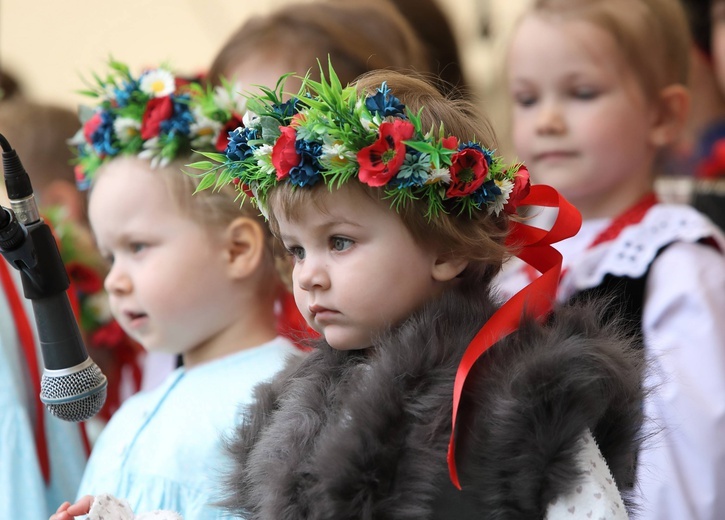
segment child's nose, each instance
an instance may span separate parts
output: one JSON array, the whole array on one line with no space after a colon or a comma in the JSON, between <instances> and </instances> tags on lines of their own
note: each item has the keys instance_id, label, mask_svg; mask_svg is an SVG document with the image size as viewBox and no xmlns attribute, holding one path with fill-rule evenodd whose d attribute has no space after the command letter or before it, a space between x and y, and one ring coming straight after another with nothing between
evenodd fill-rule
<instances>
[{"instance_id":1,"label":"child's nose","mask_svg":"<svg viewBox=\"0 0 725 520\"><path fill-rule=\"evenodd\" d=\"M295 266L295 273L300 288L306 291L310 291L314 289L325 289L329 288L330 280L325 261L314 257L308 254L304 261Z\"/></svg>"},{"instance_id":2,"label":"child's nose","mask_svg":"<svg viewBox=\"0 0 725 520\"><path fill-rule=\"evenodd\" d=\"M131 289L131 279L119 263L114 263L107 275L104 281L104 289L110 294L119 294L128 293Z\"/></svg>"},{"instance_id":3,"label":"child's nose","mask_svg":"<svg viewBox=\"0 0 725 520\"><path fill-rule=\"evenodd\" d=\"M566 122L561 108L558 103L554 101L542 103L537 115L536 126L537 132L541 134L558 134L563 133L566 129Z\"/></svg>"}]
</instances>

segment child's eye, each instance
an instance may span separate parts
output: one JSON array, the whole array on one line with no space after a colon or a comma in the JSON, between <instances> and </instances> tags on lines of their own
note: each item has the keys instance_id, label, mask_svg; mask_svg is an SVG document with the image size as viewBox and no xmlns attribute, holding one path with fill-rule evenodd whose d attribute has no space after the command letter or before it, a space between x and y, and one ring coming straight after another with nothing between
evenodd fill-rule
<instances>
[{"instance_id":1,"label":"child's eye","mask_svg":"<svg viewBox=\"0 0 725 520\"><path fill-rule=\"evenodd\" d=\"M532 94L528 93L516 93L512 96L514 97L514 102L518 105L524 107L529 107L535 104L538 100L536 96Z\"/></svg>"},{"instance_id":2,"label":"child's eye","mask_svg":"<svg viewBox=\"0 0 725 520\"><path fill-rule=\"evenodd\" d=\"M349 239L341 237L332 237L330 240L330 245L332 250L337 251L343 251L347 249L353 245L353 241Z\"/></svg>"},{"instance_id":3,"label":"child's eye","mask_svg":"<svg viewBox=\"0 0 725 520\"><path fill-rule=\"evenodd\" d=\"M580 100L589 100L594 99L600 94L596 89L589 87L579 87L572 90L572 96Z\"/></svg>"},{"instance_id":4,"label":"child's eye","mask_svg":"<svg viewBox=\"0 0 725 520\"><path fill-rule=\"evenodd\" d=\"M305 257L305 252L304 248L297 246L291 246L286 248L288 253L293 257L295 261L300 261L304 259Z\"/></svg>"},{"instance_id":5,"label":"child's eye","mask_svg":"<svg viewBox=\"0 0 725 520\"><path fill-rule=\"evenodd\" d=\"M130 243L129 244L129 250L133 253L138 253L144 250L147 246L147 244L140 242L132 242Z\"/></svg>"}]
</instances>

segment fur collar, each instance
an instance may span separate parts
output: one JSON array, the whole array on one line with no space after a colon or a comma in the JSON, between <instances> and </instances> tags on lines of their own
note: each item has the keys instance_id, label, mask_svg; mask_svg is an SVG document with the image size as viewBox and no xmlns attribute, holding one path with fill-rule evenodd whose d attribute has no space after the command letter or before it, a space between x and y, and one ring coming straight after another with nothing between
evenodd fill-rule
<instances>
[{"instance_id":1,"label":"fur collar","mask_svg":"<svg viewBox=\"0 0 725 520\"><path fill-rule=\"evenodd\" d=\"M592 431L620 487L631 480L637 433L641 424L641 373L636 351L611 328L602 328L591 307L562 308L546 328L528 322L520 331L490 349L469 378L459 429L457 458L463 491L459 493L448 481L446 451L450 428L452 388L458 362L469 341L495 309L489 296L463 289L450 292L377 341L374 351L340 352L323 343L304 360L295 362L272 381L256 388L256 401L230 445L237 466L229 480L231 493L225 506L248 519L298 520L303 519L542 518L549 500L573 488L578 476L574 463L579 438L587 427Z\"/></svg>"}]
</instances>

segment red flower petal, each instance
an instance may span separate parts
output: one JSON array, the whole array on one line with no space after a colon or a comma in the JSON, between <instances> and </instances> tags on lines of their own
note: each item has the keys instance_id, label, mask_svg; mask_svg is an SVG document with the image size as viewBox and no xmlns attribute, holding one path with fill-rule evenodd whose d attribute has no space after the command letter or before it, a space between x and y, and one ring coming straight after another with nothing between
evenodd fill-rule
<instances>
[{"instance_id":1,"label":"red flower petal","mask_svg":"<svg viewBox=\"0 0 725 520\"><path fill-rule=\"evenodd\" d=\"M288 126L280 126L281 135L277 140L273 148L271 157L272 163L275 167L277 180L281 180L288 176L291 168L300 164L300 157L295 148L296 134L295 130Z\"/></svg>"},{"instance_id":2,"label":"red flower petal","mask_svg":"<svg viewBox=\"0 0 725 520\"><path fill-rule=\"evenodd\" d=\"M445 194L448 198L461 197L470 194L480 187L485 181L489 167L485 157L481 152L474 148L466 148L455 154L451 158L452 163L450 169L451 179L451 183Z\"/></svg>"},{"instance_id":3,"label":"red flower petal","mask_svg":"<svg viewBox=\"0 0 725 520\"><path fill-rule=\"evenodd\" d=\"M514 185L507 202L503 208L504 212L511 214L515 213L521 201L529 194L530 188L530 176L527 168L522 165L515 174Z\"/></svg>"},{"instance_id":4,"label":"red flower petal","mask_svg":"<svg viewBox=\"0 0 725 520\"><path fill-rule=\"evenodd\" d=\"M397 119L393 122L383 122L379 128L379 139L371 145L360 150L357 155L358 162L360 167L358 175L361 182L374 187L384 186L393 177L397 174L405 159L405 146L402 141L409 139L414 135L414 125L408 121Z\"/></svg>"},{"instance_id":5,"label":"red flower petal","mask_svg":"<svg viewBox=\"0 0 725 520\"><path fill-rule=\"evenodd\" d=\"M233 114L232 118L224 125L220 131L216 141L215 146L216 150L223 153L226 149L229 141L228 138L228 133L243 125L241 117L236 114Z\"/></svg>"},{"instance_id":6,"label":"red flower petal","mask_svg":"<svg viewBox=\"0 0 725 520\"><path fill-rule=\"evenodd\" d=\"M158 135L160 131L160 124L171 117L173 113L173 104L169 96L158 98L153 98L147 103L145 111L143 115L141 128L140 132L142 139L146 140Z\"/></svg>"}]
</instances>

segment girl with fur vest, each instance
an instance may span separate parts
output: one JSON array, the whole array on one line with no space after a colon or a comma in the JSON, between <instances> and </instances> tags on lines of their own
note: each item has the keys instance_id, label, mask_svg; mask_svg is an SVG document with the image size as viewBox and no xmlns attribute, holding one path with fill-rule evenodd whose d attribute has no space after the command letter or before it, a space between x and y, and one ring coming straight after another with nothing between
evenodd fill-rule
<instances>
[{"instance_id":1,"label":"girl with fur vest","mask_svg":"<svg viewBox=\"0 0 725 520\"><path fill-rule=\"evenodd\" d=\"M281 87L250 99L244 127L234 131L225 155L205 154L212 161L195 165L207 171L201 186L236 184L244 196L254 198L292 258L295 302L309 324L322 335L307 359L291 362L277 377L256 387L255 398L230 444L236 468L228 481L227 509L245 519L492 519L627 518L622 496L630 488L641 416L640 366L630 345L610 325L603 329L593 306L570 307L549 313L560 261L549 242L576 232L579 216L553 189L528 186L528 172L520 165L506 166L492 151L494 136L468 102L446 100L435 88L415 77L380 70L343 89L331 67L328 79L306 80L297 96L283 102ZM490 282L511 250L545 273L528 291L498 309ZM512 216L521 204L559 205L562 217L549 234L528 228Z\"/></svg>"}]
</instances>

